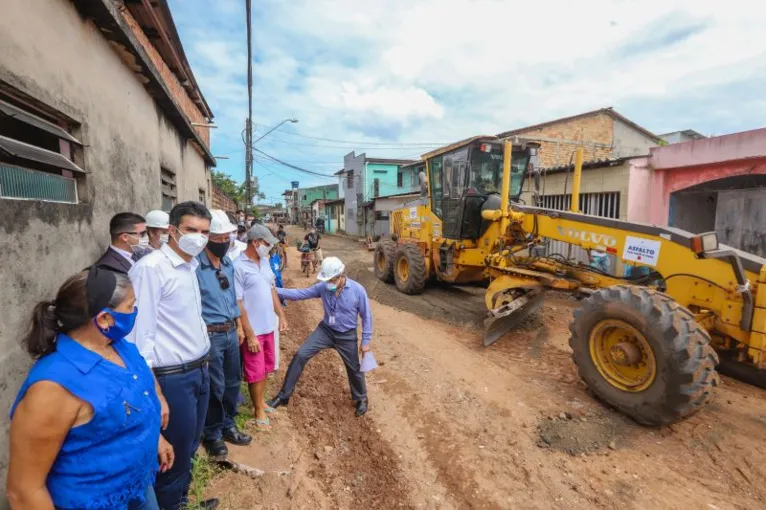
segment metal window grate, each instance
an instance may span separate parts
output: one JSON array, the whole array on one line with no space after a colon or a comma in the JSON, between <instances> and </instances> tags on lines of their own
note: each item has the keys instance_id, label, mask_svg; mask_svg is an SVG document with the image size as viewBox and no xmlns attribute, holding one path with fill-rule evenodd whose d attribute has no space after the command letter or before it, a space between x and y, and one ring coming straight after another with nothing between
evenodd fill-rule
<instances>
[{"instance_id":1,"label":"metal window grate","mask_svg":"<svg viewBox=\"0 0 766 510\"><path fill-rule=\"evenodd\" d=\"M9 198L70 203L77 203L76 181L72 178L23 168L0 163L0 197Z\"/></svg>"},{"instance_id":2,"label":"metal window grate","mask_svg":"<svg viewBox=\"0 0 766 510\"><path fill-rule=\"evenodd\" d=\"M606 193L585 193L580 195L579 202L579 209L583 214L618 219L620 207L620 192L608 192ZM568 195L548 195L540 197L540 206L544 208L559 210L569 210L571 203L572 197L569 193Z\"/></svg>"}]
</instances>

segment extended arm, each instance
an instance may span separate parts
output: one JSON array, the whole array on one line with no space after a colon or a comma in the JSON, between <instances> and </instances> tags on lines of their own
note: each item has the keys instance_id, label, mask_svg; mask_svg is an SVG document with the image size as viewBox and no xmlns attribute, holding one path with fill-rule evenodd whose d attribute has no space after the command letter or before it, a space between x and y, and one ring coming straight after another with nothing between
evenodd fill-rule
<instances>
[{"instance_id":1,"label":"extended arm","mask_svg":"<svg viewBox=\"0 0 766 510\"><path fill-rule=\"evenodd\" d=\"M321 290L324 283L318 283L308 288L302 289L288 289L280 288L276 289L277 294L280 299L284 299L294 301L316 298L321 297Z\"/></svg>"},{"instance_id":2,"label":"extended arm","mask_svg":"<svg viewBox=\"0 0 766 510\"><path fill-rule=\"evenodd\" d=\"M360 300L358 313L362 321L362 346L368 346L372 338L372 315L367 294L363 290Z\"/></svg>"}]
</instances>

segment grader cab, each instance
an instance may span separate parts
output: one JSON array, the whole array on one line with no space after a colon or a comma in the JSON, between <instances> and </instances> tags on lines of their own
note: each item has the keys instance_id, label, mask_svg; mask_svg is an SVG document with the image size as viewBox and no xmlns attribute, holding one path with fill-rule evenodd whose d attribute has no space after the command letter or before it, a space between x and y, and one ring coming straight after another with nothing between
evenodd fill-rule
<instances>
[{"instance_id":1,"label":"grader cab","mask_svg":"<svg viewBox=\"0 0 766 510\"><path fill-rule=\"evenodd\" d=\"M668 424L693 414L707 401L720 380L716 369L721 355L724 368L764 387L766 367L766 259L718 245L715 232L697 235L672 228L632 223L580 214L577 210L583 153L578 152L572 187L572 211L559 211L518 202L526 175L539 184L536 168L537 144L531 141L514 143L490 137L476 137L424 155L429 194L392 213L391 237L377 244L374 267L377 276L407 294L421 293L430 278L454 284L486 281L487 328L484 345L492 344L540 305L547 289L586 295L570 324L572 354L581 376L596 396L641 423L652 425ZM540 249L548 238L583 248L611 254L630 266L646 269L631 276L618 276L572 260L564 254L552 254Z\"/></svg>"}]
</instances>

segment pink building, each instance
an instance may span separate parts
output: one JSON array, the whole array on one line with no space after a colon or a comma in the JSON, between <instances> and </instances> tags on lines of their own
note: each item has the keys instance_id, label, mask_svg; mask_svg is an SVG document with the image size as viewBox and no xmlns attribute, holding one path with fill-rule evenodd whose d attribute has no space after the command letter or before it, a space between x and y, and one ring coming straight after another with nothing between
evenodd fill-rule
<instances>
[{"instance_id":1,"label":"pink building","mask_svg":"<svg viewBox=\"0 0 766 510\"><path fill-rule=\"evenodd\" d=\"M652 148L648 157L636 158L630 161L627 219L630 221L672 226L696 233L716 230L722 243L766 257L766 128L750 131Z\"/></svg>"}]
</instances>

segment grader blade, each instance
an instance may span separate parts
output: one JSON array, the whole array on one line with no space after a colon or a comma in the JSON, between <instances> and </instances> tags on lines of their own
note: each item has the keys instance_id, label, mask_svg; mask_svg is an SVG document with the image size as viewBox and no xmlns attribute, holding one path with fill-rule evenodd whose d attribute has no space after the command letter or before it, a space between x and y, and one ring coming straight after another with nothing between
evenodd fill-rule
<instances>
[{"instance_id":1,"label":"grader blade","mask_svg":"<svg viewBox=\"0 0 766 510\"><path fill-rule=\"evenodd\" d=\"M540 290L533 290L519 297L513 301L497 309L490 312L491 316L484 321L485 329L484 346L490 346L508 332L516 327L532 314L540 308L544 300L544 293Z\"/></svg>"}]
</instances>

